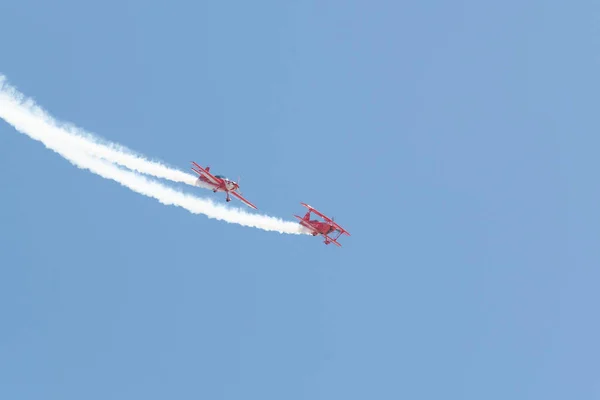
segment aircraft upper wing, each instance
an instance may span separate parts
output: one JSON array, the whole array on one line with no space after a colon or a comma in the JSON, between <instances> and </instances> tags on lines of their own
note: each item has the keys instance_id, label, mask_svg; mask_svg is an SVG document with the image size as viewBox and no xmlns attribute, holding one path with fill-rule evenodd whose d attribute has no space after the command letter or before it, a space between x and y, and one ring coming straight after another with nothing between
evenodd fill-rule
<instances>
[{"instance_id":1,"label":"aircraft upper wing","mask_svg":"<svg viewBox=\"0 0 600 400\"><path fill-rule=\"evenodd\" d=\"M299 203L304 206L312 212L326 220L331 222L332 221L331 219L320 212L313 207L305 203Z\"/></svg>"},{"instance_id":2,"label":"aircraft upper wing","mask_svg":"<svg viewBox=\"0 0 600 400\"><path fill-rule=\"evenodd\" d=\"M340 226L340 225L333 221L330 222L335 226L338 231L340 231L340 235L343 234L348 235L346 236L351 236L350 233Z\"/></svg>"},{"instance_id":3,"label":"aircraft upper wing","mask_svg":"<svg viewBox=\"0 0 600 400\"><path fill-rule=\"evenodd\" d=\"M245 203L249 206L255 209L257 209L257 207L253 204L251 203L243 197L238 193L234 191L230 191L230 194L236 197Z\"/></svg>"},{"instance_id":4,"label":"aircraft upper wing","mask_svg":"<svg viewBox=\"0 0 600 400\"><path fill-rule=\"evenodd\" d=\"M193 166L192 169L193 170L200 175L203 175L215 184L219 185L223 183L224 182L220 179L214 176L207 171L199 165L196 163L192 161L192 164L197 168L196 170Z\"/></svg>"}]
</instances>

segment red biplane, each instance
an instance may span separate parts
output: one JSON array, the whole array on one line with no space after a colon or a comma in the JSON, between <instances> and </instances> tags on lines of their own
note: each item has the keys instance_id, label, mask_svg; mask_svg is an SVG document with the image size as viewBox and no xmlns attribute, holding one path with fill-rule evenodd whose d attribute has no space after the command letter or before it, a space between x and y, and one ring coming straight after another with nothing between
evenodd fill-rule
<instances>
[{"instance_id":1,"label":"red biplane","mask_svg":"<svg viewBox=\"0 0 600 400\"><path fill-rule=\"evenodd\" d=\"M335 222L312 207L304 203L300 203L309 210L303 218L297 215L293 215L300 220L300 224L310 230L313 236L321 235L325 237L325 244L333 243L340 247L342 246L336 240L343 234L350 236L349 232L348 232ZM324 219L326 221L310 220L311 212L314 213ZM333 232L338 232L334 239L328 235Z\"/></svg>"},{"instance_id":2,"label":"red biplane","mask_svg":"<svg viewBox=\"0 0 600 400\"><path fill-rule=\"evenodd\" d=\"M221 175L213 175L209 172L210 168L209 166L204 168L192 161L192 170L199 175L198 181L206 185L216 193L220 191L226 192L226 201L231 202L230 194L238 198L252 208L257 209L255 205L251 203L239 194L239 178L238 182L234 182Z\"/></svg>"}]
</instances>

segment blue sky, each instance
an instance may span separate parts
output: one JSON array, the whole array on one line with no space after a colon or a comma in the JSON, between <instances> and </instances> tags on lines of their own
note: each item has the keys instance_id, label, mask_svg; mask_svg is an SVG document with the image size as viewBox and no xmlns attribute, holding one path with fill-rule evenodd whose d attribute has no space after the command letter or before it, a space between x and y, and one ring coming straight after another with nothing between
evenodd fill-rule
<instances>
[{"instance_id":1,"label":"blue sky","mask_svg":"<svg viewBox=\"0 0 600 400\"><path fill-rule=\"evenodd\" d=\"M332 216L351 232L340 249L323 245L318 238L281 235L219 222L163 205L75 167L0 122L0 350L0 398L21 399L333 399L440 399L587 399L599 397L600 326L596 320L598 268L598 125L599 6L593 2L511 1L491 4L477 1L346 2L336 1L173 2L113 1L94 2L21 0L5 2L2 8L0 73L56 117L182 169L194 160L234 179L241 175L243 193L263 211L285 219L302 212L301 200Z\"/></svg>"}]
</instances>

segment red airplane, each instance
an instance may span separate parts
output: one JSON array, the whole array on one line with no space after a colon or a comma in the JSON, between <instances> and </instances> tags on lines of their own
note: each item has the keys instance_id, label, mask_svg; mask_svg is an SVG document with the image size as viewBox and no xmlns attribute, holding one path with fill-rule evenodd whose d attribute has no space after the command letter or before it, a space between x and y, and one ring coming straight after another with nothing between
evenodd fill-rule
<instances>
[{"instance_id":1,"label":"red airplane","mask_svg":"<svg viewBox=\"0 0 600 400\"><path fill-rule=\"evenodd\" d=\"M212 189L215 193L219 191L226 192L226 201L231 202L230 193L252 208L257 209L255 205L251 203L239 194L239 178L238 182L234 182L221 175L213 175L209 172L210 168L208 165L205 169L196 163L192 161L192 170L198 174L199 176L197 183L202 182Z\"/></svg>"},{"instance_id":2,"label":"red airplane","mask_svg":"<svg viewBox=\"0 0 600 400\"><path fill-rule=\"evenodd\" d=\"M335 222L312 207L304 203L300 203L309 210L303 218L297 215L293 215L300 220L300 224L310 230L313 236L320 235L325 237L325 244L333 243L340 247L342 246L336 240L343 234L350 236L349 232L348 232ZM312 212L324 219L324 222L317 220L310 220L311 212ZM328 235L336 230L338 233L336 237L332 238Z\"/></svg>"}]
</instances>

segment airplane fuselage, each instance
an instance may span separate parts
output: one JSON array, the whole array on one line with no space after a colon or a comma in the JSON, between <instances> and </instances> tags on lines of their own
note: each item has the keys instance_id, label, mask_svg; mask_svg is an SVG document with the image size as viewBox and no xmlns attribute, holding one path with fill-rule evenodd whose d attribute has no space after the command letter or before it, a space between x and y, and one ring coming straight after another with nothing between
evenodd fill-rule
<instances>
[{"instance_id":1,"label":"airplane fuselage","mask_svg":"<svg viewBox=\"0 0 600 400\"><path fill-rule=\"evenodd\" d=\"M325 222L320 221L316 220L303 219L299 222L304 226L313 230L313 237L319 234L323 235L327 235L335 230L333 226Z\"/></svg>"},{"instance_id":2,"label":"airplane fuselage","mask_svg":"<svg viewBox=\"0 0 600 400\"><path fill-rule=\"evenodd\" d=\"M215 184L204 176L200 176L198 179L200 181L204 184L208 185L216 192L221 192L234 191L238 189L238 187L237 183L230 180L226 178L221 178L225 182L221 185Z\"/></svg>"}]
</instances>

